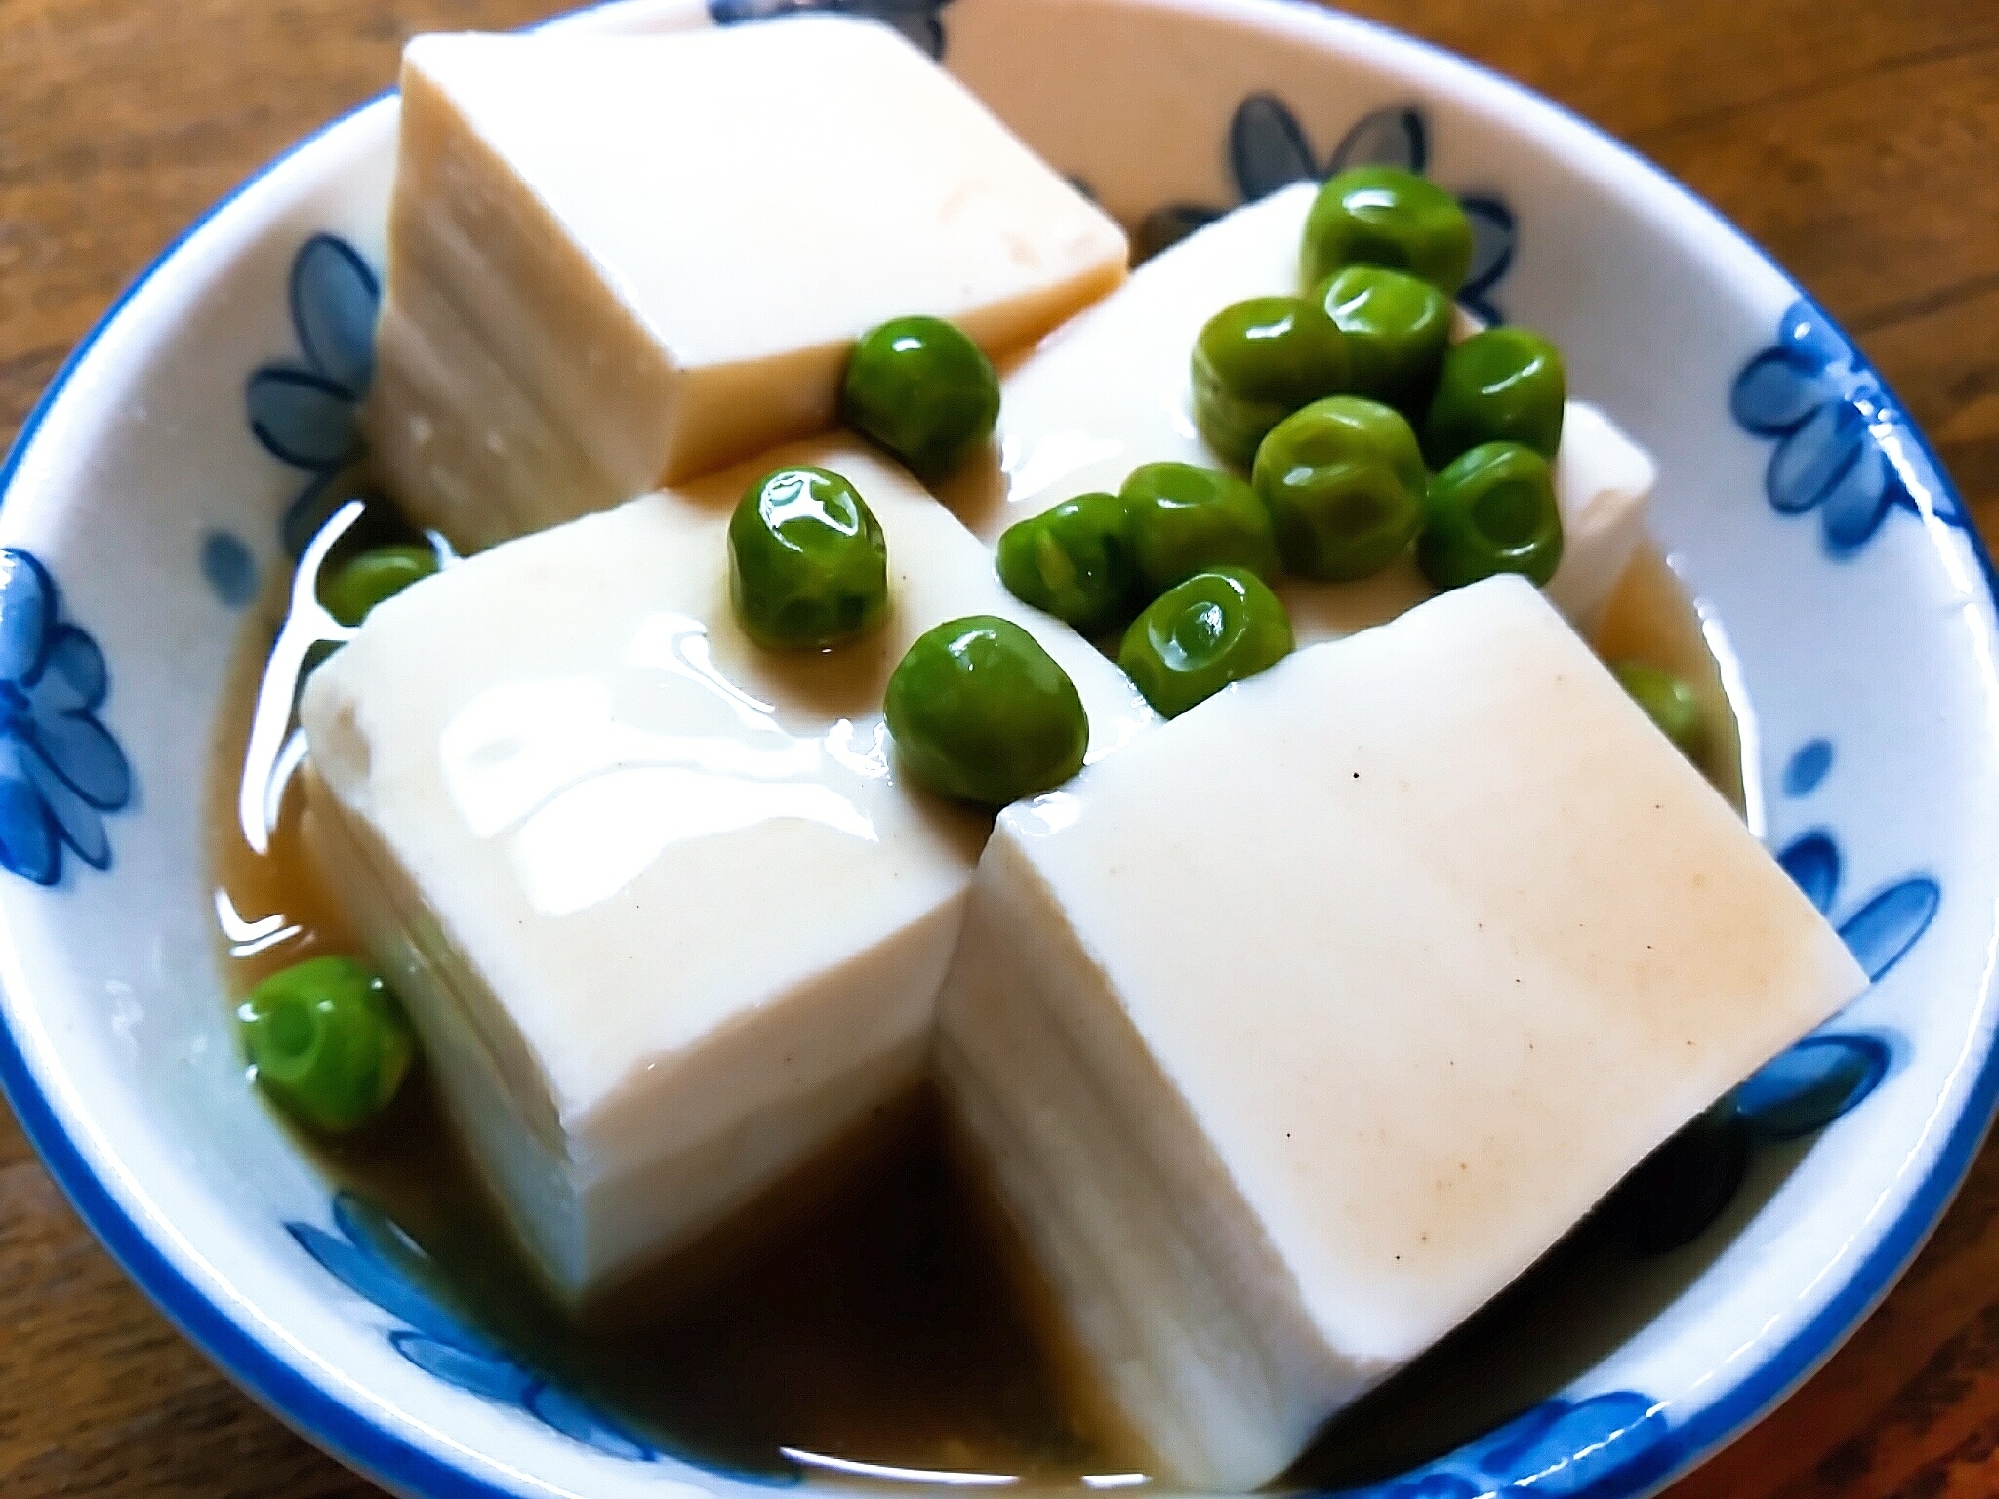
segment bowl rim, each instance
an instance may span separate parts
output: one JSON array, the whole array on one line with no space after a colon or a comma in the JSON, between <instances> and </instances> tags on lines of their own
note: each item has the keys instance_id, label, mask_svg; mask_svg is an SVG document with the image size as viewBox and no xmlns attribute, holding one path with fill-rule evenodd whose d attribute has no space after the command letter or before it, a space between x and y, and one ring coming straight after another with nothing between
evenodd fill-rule
<instances>
[{"instance_id":1,"label":"bowl rim","mask_svg":"<svg viewBox=\"0 0 1999 1499\"><path fill-rule=\"evenodd\" d=\"M373 1482L423 1499L518 1499L521 1489L480 1476L429 1445L382 1424L308 1375L210 1294L178 1263L145 1213L126 1201L80 1140L82 1119L70 1118L35 1073L8 1011L28 995L10 926L0 923L0 1085L30 1145L95 1237L168 1320L239 1387L294 1431ZM1999 1113L1999 1043L1987 1052L1929 1169L1893 1221L1817 1313L1738 1381L1673 1429L1677 1450L1671 1467L1631 1493L1656 1493L1739 1437L1821 1367L1883 1300L1942 1219ZM1259 28L1306 26L1334 35L1365 36L1405 58L1423 58L1445 75L1477 78L1605 155L1630 182L1650 185L1688 226L1718 237L1783 281L1854 353L1855 365L1881 377L1859 345L1764 248L1678 178L1579 113L1483 63L1397 28L1303 0L1121 0L1150 9L1214 16ZM27 413L0 466L2 508L40 432L98 346L157 275L254 189L322 141L355 127L396 97L393 87L359 103L304 135L238 182L169 241L119 292L67 355ZM527 30L584 17L692 12L701 0L599 0L521 28ZM1976 525L1963 531L1994 612L1999 614L1999 572ZM1904 425L1958 513L1967 513L1956 485L1919 424ZM1879 381L1886 400L1907 414L1888 381ZM1999 974L1987 967L1986 1001L1999 986Z\"/></svg>"}]
</instances>

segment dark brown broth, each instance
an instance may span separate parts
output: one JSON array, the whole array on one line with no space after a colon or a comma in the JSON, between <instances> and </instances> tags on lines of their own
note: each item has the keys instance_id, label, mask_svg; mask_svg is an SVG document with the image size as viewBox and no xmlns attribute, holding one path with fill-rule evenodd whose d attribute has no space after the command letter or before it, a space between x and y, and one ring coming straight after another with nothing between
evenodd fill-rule
<instances>
[{"instance_id":1,"label":"dark brown broth","mask_svg":"<svg viewBox=\"0 0 1999 1499\"><path fill-rule=\"evenodd\" d=\"M665 1299L666 1308L614 1333L575 1327L544 1300L419 1075L387 1119L350 1146L299 1137L333 1182L382 1211L425 1249L436 1267L436 1294L527 1362L672 1452L749 1472L782 1472L794 1466L783 1448L896 1467L1019 1474L1054 1483L1128 1467L1080 1413L1087 1402L1064 1400L1019 1255L998 1230L991 1203L954 1163L936 1100L926 1090L870 1143L863 1170L848 1159L836 1191L813 1190L808 1212L771 1215L787 1226L732 1238L729 1270ZM225 700L210 787L210 840L228 988L238 998L266 974L319 952L358 951L348 923L316 879L301 843L298 785L286 786L265 853L255 851L236 811L254 711L267 686L288 706L287 684L266 682L287 598L274 594L249 626ZM1647 550L1622 581L1598 642L1607 657L1644 659L1688 677L1703 700L1710 728L1703 769L1740 807L1741 771L1734 719L1697 616L1658 553ZM1413 1424L1397 1403L1432 1410L1436 1391L1462 1382L1424 1371L1533 1336L1573 1275L1574 1248L1557 1253L1366 1408L1368 1430L1406 1432ZM1367 1436L1343 1420L1297 1470L1317 1481L1369 1467Z\"/></svg>"}]
</instances>

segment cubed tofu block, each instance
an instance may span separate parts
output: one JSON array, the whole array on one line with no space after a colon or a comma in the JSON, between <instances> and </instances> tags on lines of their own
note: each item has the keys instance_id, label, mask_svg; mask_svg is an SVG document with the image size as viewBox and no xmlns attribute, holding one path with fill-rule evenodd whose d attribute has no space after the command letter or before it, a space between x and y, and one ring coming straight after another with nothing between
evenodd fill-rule
<instances>
[{"instance_id":1,"label":"cubed tofu block","mask_svg":"<svg viewBox=\"0 0 1999 1499\"><path fill-rule=\"evenodd\" d=\"M962 941L940 1004L940 1064L951 1097L1098 1376L1170 1481L1237 1492L1264 1483L1290 1464L1327 1416L1421 1353L1526 1269L1652 1149L1741 1078L1860 992L1867 981L1826 921L1530 584L1507 576L1435 599L1383 628L1303 651L1156 730L1063 790L1006 810L981 864Z\"/></svg>"},{"instance_id":2,"label":"cubed tofu block","mask_svg":"<svg viewBox=\"0 0 1999 1499\"><path fill-rule=\"evenodd\" d=\"M1009 133L964 88L889 28L867 20L807 15L778 23L649 36L437 34L414 39L404 54L400 140L377 382L365 413L373 450L408 512L469 549L625 500L832 425L845 353L858 335L892 316L920 312L949 317L994 353L1029 343L1123 279L1128 249L1120 228Z\"/></svg>"},{"instance_id":3,"label":"cubed tofu block","mask_svg":"<svg viewBox=\"0 0 1999 1499\"><path fill-rule=\"evenodd\" d=\"M945 488L946 498L989 540L1013 523L1087 490L1117 490L1133 467L1158 460L1222 466L1200 437L1194 422L1188 360L1207 318L1237 300L1298 292L1298 247L1316 186L1294 185L1225 216L1137 268L1123 288L1051 336L1007 373L997 437L997 464L974 465ZM1554 476L1566 533L1565 556L1547 594L1581 630L1594 630L1612 589L1644 535L1644 507L1655 479L1651 459L1597 407L1571 401ZM1301 645L1339 637L1393 618L1433 592L1408 558L1360 584L1325 585L1289 579L1279 588ZM1456 336L1469 336L1479 325L1460 310Z\"/></svg>"},{"instance_id":4,"label":"cubed tofu block","mask_svg":"<svg viewBox=\"0 0 1999 1499\"><path fill-rule=\"evenodd\" d=\"M310 680L301 709L310 748L308 836L322 867L410 1007L449 1112L550 1287L574 1304L699 1235L918 1078L930 1037L934 998L957 936L964 892L989 822L901 785L879 710L885 679L915 633L952 617L990 611L1025 623L1074 677L1092 719L1091 755L1104 754L1153 718L1123 677L1076 635L1004 594L984 548L903 472L849 441L820 442L469 558L385 603ZM893 616L881 631L834 654L767 654L744 639L726 602L726 517L750 476L780 461L817 463L848 475L871 504L889 542Z\"/></svg>"}]
</instances>

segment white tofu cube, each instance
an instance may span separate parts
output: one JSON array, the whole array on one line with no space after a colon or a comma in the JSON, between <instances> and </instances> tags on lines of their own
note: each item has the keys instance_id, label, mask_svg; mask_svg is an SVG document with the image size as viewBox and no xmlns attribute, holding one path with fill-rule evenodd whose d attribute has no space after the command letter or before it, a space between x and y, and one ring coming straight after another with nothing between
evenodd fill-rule
<instances>
[{"instance_id":1,"label":"white tofu cube","mask_svg":"<svg viewBox=\"0 0 1999 1499\"><path fill-rule=\"evenodd\" d=\"M1051 336L1007 373L994 464L971 467L942 490L955 509L991 541L1011 524L1088 490L1116 491L1133 468L1156 460L1224 467L1200 437L1193 416L1189 360L1202 325L1221 308L1252 297L1297 293L1299 243L1317 186L1303 182L1236 210L1137 268L1123 288ZM1546 591L1580 630L1594 630L1608 597L1644 534L1644 507L1655 478L1650 458L1596 407L1571 400L1554 475L1566 539L1563 563ZM1291 579L1279 585L1299 643L1304 646L1386 622L1433 592L1407 557L1364 583L1329 585ZM1460 309L1453 337L1469 336L1479 325Z\"/></svg>"},{"instance_id":2,"label":"white tofu cube","mask_svg":"<svg viewBox=\"0 0 1999 1499\"><path fill-rule=\"evenodd\" d=\"M810 443L676 493L661 493L476 556L386 602L309 681L302 709L311 755L309 835L321 863L410 1008L449 1113L552 1289L576 1304L699 1235L919 1078L967 884L989 821L901 785L879 711L885 679L917 632L966 613L998 613L1028 625L1073 676L1092 719L1091 755L1100 757L1153 719L1124 677L1076 635L1004 594L984 548L905 474L848 440ZM884 629L831 655L765 653L744 638L727 603L725 521L748 479L779 462L813 462L849 476L880 519L889 547L893 614Z\"/></svg>"},{"instance_id":3,"label":"white tofu cube","mask_svg":"<svg viewBox=\"0 0 1999 1499\"><path fill-rule=\"evenodd\" d=\"M923 312L951 318L994 353L1027 344L1123 279L1128 251L1121 229L1016 139L958 83L886 26L852 18L804 16L773 24L644 36L438 34L416 38L406 49L380 370L366 416L374 452L412 517L473 548L700 474L831 425L845 356L854 338L888 317Z\"/></svg>"},{"instance_id":4,"label":"white tofu cube","mask_svg":"<svg viewBox=\"0 0 1999 1499\"><path fill-rule=\"evenodd\" d=\"M1265 1483L1292 1462L1326 1417L1417 1356L1531 1265L1651 1150L1740 1079L1863 990L1866 979L1824 919L1530 584L1507 576L1435 599L1385 627L1304 651L1162 727L1060 791L1006 810L981 864L962 941L940 1004L940 1063L949 1091L1097 1375L1171 1482L1235 1491Z\"/></svg>"}]
</instances>

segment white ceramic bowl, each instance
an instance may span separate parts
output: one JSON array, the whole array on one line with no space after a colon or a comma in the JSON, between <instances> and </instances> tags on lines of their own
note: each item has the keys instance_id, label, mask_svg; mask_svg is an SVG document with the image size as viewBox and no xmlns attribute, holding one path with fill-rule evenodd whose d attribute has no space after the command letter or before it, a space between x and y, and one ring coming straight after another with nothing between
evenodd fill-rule
<instances>
[{"instance_id":1,"label":"white ceramic bowl","mask_svg":"<svg viewBox=\"0 0 1999 1499\"><path fill-rule=\"evenodd\" d=\"M1482 70L1373 26L1273 0L827 0L824 8L883 15L934 49L1030 141L1125 219L1161 236L1285 181L1360 159L1412 164L1471 197L1482 240L1470 301L1550 333L1567 352L1573 388L1610 408L1660 459L1655 529L1699 602L1743 716L1754 821L1878 979L1870 993L1739 1095L1753 1159L1729 1212L1694 1244L1572 1296L1565 1364L1536 1338L1485 1353L1476 1378L1524 1390L1522 1414L1371 1493L1453 1499L1530 1481L1536 1494L1644 1493L1738 1432L1824 1358L1889 1285L1945 1207L1994 1111L1992 985L1999 898L1999 691L1990 567L1929 451L1850 343L1781 273L1701 202L1583 122ZM225 1022L202 807L213 721L243 609L317 514L324 475L350 455L354 396L365 383L397 106L383 99L311 137L233 195L162 256L84 341L28 421L0 480L0 972L5 991L0 1076L32 1140L99 1236L188 1335L294 1427L393 1489L430 1496L647 1494L756 1486L689 1466L619 1428L438 1309L410 1272L413 1248L361 1203L335 1197L247 1091ZM815 0L636 0L564 24L651 29L756 19Z\"/></svg>"}]
</instances>

